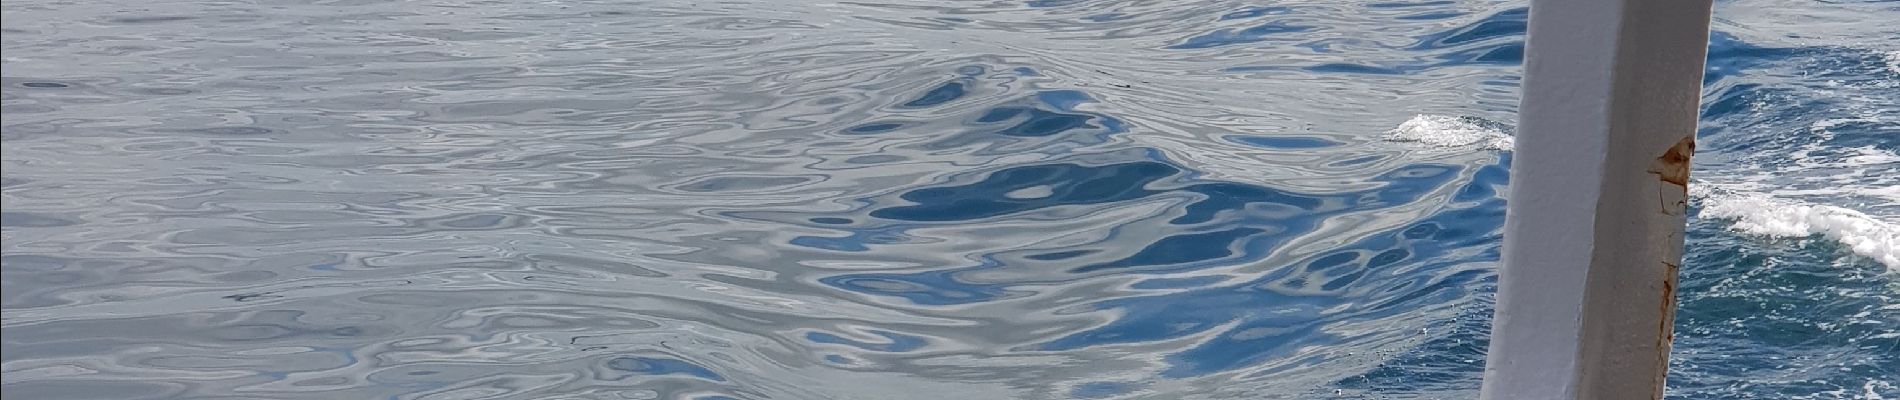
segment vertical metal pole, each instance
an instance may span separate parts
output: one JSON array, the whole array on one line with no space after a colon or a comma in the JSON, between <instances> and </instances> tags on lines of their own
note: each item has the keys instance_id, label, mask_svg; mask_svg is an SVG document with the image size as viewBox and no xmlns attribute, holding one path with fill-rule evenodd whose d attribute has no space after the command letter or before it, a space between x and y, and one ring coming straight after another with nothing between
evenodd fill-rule
<instances>
[{"instance_id":1,"label":"vertical metal pole","mask_svg":"<svg viewBox=\"0 0 1900 400\"><path fill-rule=\"evenodd\" d=\"M1499 291L1481 398L1495 400L1661 398L1673 326L1675 280L1682 253L1689 158L1692 154L1712 0L1532 0L1525 77L1511 181Z\"/></svg>"}]
</instances>

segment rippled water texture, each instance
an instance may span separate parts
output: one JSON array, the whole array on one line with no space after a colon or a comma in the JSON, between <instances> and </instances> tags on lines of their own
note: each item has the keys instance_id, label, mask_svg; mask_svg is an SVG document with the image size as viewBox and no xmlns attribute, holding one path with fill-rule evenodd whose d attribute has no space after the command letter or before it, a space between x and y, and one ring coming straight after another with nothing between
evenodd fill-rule
<instances>
[{"instance_id":1,"label":"rippled water texture","mask_svg":"<svg viewBox=\"0 0 1900 400\"><path fill-rule=\"evenodd\" d=\"M25 399L293 398L302 399L1145 399L1470 398L1478 387L1495 277L1526 14L1523 2L1148 1L830 2L91 1L9 0L4 4L4 396ZM1718 4L1697 167L1699 217L1692 218L1671 398L1892 398L1900 393L1900 280L1882 257L1900 253L1900 83L1900 9L1892 5L1748 0Z\"/></svg>"}]
</instances>

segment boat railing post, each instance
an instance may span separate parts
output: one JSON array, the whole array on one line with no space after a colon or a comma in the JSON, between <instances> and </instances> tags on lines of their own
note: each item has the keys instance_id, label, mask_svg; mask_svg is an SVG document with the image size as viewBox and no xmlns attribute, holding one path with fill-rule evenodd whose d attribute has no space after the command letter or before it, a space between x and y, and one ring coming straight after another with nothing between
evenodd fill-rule
<instances>
[{"instance_id":1,"label":"boat railing post","mask_svg":"<svg viewBox=\"0 0 1900 400\"><path fill-rule=\"evenodd\" d=\"M1712 0L1533 0L1530 11L1522 100L1514 154L1497 301L1480 398L1493 400L1661 398L1673 332L1675 282L1682 255L1689 163L1693 150Z\"/></svg>"}]
</instances>

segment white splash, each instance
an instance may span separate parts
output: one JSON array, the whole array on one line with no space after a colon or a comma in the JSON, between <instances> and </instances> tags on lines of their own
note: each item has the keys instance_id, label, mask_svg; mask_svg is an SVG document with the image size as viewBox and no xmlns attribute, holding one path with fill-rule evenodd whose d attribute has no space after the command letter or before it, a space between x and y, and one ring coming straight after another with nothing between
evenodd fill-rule
<instances>
[{"instance_id":1,"label":"white splash","mask_svg":"<svg viewBox=\"0 0 1900 400\"><path fill-rule=\"evenodd\" d=\"M1892 394L1900 391L1900 387L1886 381L1871 380L1863 384L1862 391L1864 391L1853 399L1858 400L1889 400L1880 393L1885 393Z\"/></svg>"},{"instance_id":2,"label":"white splash","mask_svg":"<svg viewBox=\"0 0 1900 400\"><path fill-rule=\"evenodd\" d=\"M1514 138L1496 128L1484 125L1474 118L1437 115L1417 115L1387 132L1386 140L1401 142L1415 142L1435 147L1458 147L1473 146L1486 149L1501 150L1510 150L1514 144Z\"/></svg>"},{"instance_id":3,"label":"white splash","mask_svg":"<svg viewBox=\"0 0 1900 400\"><path fill-rule=\"evenodd\" d=\"M1791 195L1828 194L1782 188L1756 181L1776 176L1791 175L1792 171L1729 178L1739 181L1732 185L1716 185L1701 181L1691 183L1691 196L1701 207L1701 217L1731 221L1729 229L1748 234L1779 237L1808 237L1818 235L1844 245L1853 253L1870 258L1895 270L1900 270L1900 221L1879 218L1854 209L1807 202L1763 193ZM1389 131L1386 141L1415 142L1434 147L1471 147L1493 150L1511 150L1514 144L1513 137L1474 118L1436 115L1418 115ZM1900 187L1884 178L1863 176L1867 167L1900 164L1900 155L1872 147L1855 149L1850 156L1819 157L1815 155L1822 147L1812 144L1784 156L1795 159L1795 170L1840 170L1855 171L1829 193L1844 193L1900 199ZM1831 137L1827 129L1842 123L1864 121L1860 119L1822 120L1813 129L1818 134ZM1863 188L1855 182L1872 185Z\"/></svg>"},{"instance_id":4,"label":"white splash","mask_svg":"<svg viewBox=\"0 0 1900 400\"><path fill-rule=\"evenodd\" d=\"M1790 400L1890 400L1880 393L1894 393L1900 387L1886 381L1876 380L1869 380L1862 385L1860 393L1850 393L1848 388L1841 388L1792 397Z\"/></svg>"},{"instance_id":5,"label":"white splash","mask_svg":"<svg viewBox=\"0 0 1900 400\"><path fill-rule=\"evenodd\" d=\"M1811 203L1758 194L1730 191L1702 182L1694 182L1690 195L1700 201L1702 217L1732 221L1728 229L1751 234L1778 237L1806 237L1818 235L1842 244L1852 252L1872 259L1891 268L1900 269L1900 226L1852 209Z\"/></svg>"},{"instance_id":6,"label":"white splash","mask_svg":"<svg viewBox=\"0 0 1900 400\"><path fill-rule=\"evenodd\" d=\"M1853 167L1892 164L1900 163L1900 155L1883 149L1879 149L1871 146L1867 146L1850 149L1855 152L1839 161L1843 165Z\"/></svg>"},{"instance_id":7,"label":"white splash","mask_svg":"<svg viewBox=\"0 0 1900 400\"><path fill-rule=\"evenodd\" d=\"M1810 125L1808 134L1815 137L1805 145L1773 155L1791 161L1777 167L1764 162L1756 167L1717 171L1723 184L1693 181L1691 195L1699 201L1702 217L1729 220L1731 230L1750 234L1779 237L1808 237L1817 235L1844 245L1850 251L1900 272L1900 221L1889 216L1877 216L1853 209L1804 201L1796 198L1855 198L1900 204L1900 177L1884 172L1900 165L1900 155L1875 147L1831 148L1824 145L1835 137L1834 128L1850 123L1880 123L1880 118L1869 116L1820 120ZM1877 210L1888 205L1868 203Z\"/></svg>"}]
</instances>

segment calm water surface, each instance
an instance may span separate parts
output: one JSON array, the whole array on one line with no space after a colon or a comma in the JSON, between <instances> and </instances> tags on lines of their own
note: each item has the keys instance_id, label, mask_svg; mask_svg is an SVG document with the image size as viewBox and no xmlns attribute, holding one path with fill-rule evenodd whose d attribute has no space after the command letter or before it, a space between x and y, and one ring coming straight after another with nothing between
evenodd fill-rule
<instances>
[{"instance_id":1,"label":"calm water surface","mask_svg":"<svg viewBox=\"0 0 1900 400\"><path fill-rule=\"evenodd\" d=\"M1471 398L1478 387L1495 279L1526 14L1523 1L512 1L8 1L4 4L3 353L4 396L23 399L1150 399ZM1699 186L1684 276L1670 398L1892 399L1900 388L1900 110L1900 6L1888 3L1739 0L1718 3L1696 174Z\"/></svg>"}]
</instances>

